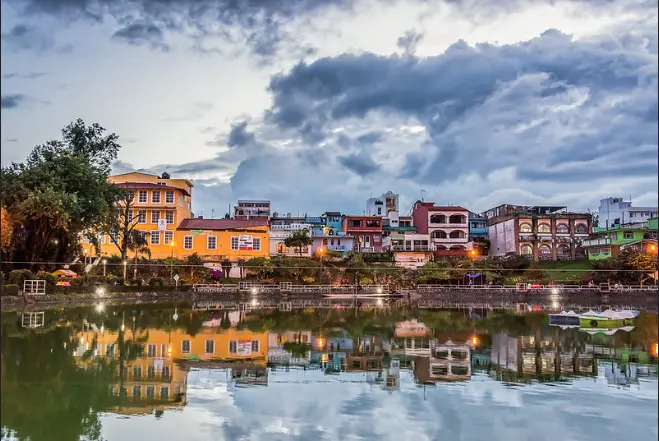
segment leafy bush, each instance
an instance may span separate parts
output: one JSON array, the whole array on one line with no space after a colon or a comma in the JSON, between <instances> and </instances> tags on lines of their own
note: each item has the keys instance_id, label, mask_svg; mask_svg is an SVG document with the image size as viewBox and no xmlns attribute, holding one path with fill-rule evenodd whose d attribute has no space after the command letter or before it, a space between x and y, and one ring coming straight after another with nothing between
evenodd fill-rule
<instances>
[{"instance_id":1,"label":"leafy bush","mask_svg":"<svg viewBox=\"0 0 659 441\"><path fill-rule=\"evenodd\" d=\"M57 277L48 272L44 271L39 271L36 275L37 279L46 281L47 288L51 288L55 286L57 282Z\"/></svg>"},{"instance_id":2,"label":"leafy bush","mask_svg":"<svg viewBox=\"0 0 659 441\"><path fill-rule=\"evenodd\" d=\"M83 286L85 283L85 281L83 277L77 277L70 280L71 286Z\"/></svg>"},{"instance_id":3,"label":"leafy bush","mask_svg":"<svg viewBox=\"0 0 659 441\"><path fill-rule=\"evenodd\" d=\"M1 295L4 296L14 296L18 295L19 290L19 286L15 284L9 284L5 285L2 285L1 290Z\"/></svg>"},{"instance_id":4,"label":"leafy bush","mask_svg":"<svg viewBox=\"0 0 659 441\"><path fill-rule=\"evenodd\" d=\"M36 277L30 270L24 269L22 270L14 270L9 273L8 281L10 285L16 285L21 289L24 285L24 280L35 280Z\"/></svg>"},{"instance_id":5,"label":"leafy bush","mask_svg":"<svg viewBox=\"0 0 659 441\"><path fill-rule=\"evenodd\" d=\"M156 286L160 287L164 286L164 283L162 278L160 277L154 277L149 280L149 285L150 287L154 287Z\"/></svg>"}]
</instances>

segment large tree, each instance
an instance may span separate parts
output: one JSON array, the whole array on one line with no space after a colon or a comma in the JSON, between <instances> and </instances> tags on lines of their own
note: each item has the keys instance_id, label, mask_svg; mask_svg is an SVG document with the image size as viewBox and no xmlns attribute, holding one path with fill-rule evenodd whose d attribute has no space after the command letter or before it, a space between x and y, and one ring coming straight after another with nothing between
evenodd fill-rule
<instances>
[{"instance_id":1,"label":"large tree","mask_svg":"<svg viewBox=\"0 0 659 441\"><path fill-rule=\"evenodd\" d=\"M52 140L35 147L24 163L13 163L1 169L0 188L3 206L12 220L14 229L11 241L11 259L16 262L29 262L30 266L50 261L67 261L79 251L79 241L83 233L101 222L118 196L116 187L108 183L112 161L116 159L119 150L118 137L115 133L106 134L105 129L96 123L88 126L79 119L62 129L62 140Z\"/></svg>"},{"instance_id":2,"label":"large tree","mask_svg":"<svg viewBox=\"0 0 659 441\"><path fill-rule=\"evenodd\" d=\"M110 205L105 216L100 221L95 230L108 235L111 243L117 247L122 260L127 258L128 251L132 251L146 245L146 240L145 233L135 229L140 220L139 216L133 216L133 212L135 208L135 198L134 192L129 189L117 186L115 189L118 196L117 202Z\"/></svg>"},{"instance_id":3,"label":"large tree","mask_svg":"<svg viewBox=\"0 0 659 441\"><path fill-rule=\"evenodd\" d=\"M309 235L308 230L299 230L294 232L284 240L284 244L288 247L292 247L297 248L299 254L301 258L302 256L304 247L309 246L313 244L313 239Z\"/></svg>"}]
</instances>

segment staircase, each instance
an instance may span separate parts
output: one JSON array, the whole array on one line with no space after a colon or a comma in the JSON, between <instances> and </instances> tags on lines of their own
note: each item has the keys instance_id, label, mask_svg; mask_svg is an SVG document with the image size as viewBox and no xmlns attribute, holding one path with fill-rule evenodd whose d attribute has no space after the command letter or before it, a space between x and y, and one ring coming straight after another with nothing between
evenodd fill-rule
<instances>
[{"instance_id":1,"label":"staircase","mask_svg":"<svg viewBox=\"0 0 659 441\"><path fill-rule=\"evenodd\" d=\"M85 268L85 272L89 272L94 266L98 265L102 258L101 256L98 256L92 263L87 265Z\"/></svg>"}]
</instances>

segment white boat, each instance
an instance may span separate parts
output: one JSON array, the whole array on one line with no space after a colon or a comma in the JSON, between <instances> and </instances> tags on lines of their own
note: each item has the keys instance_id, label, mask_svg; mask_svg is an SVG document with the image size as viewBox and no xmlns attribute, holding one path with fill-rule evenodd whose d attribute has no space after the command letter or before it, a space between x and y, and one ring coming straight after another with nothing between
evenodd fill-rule
<instances>
[{"instance_id":1,"label":"white boat","mask_svg":"<svg viewBox=\"0 0 659 441\"><path fill-rule=\"evenodd\" d=\"M632 326L623 326L625 327L605 329L607 328L581 328L580 331L588 333L592 335L597 334L612 335L619 331L630 332L636 327Z\"/></svg>"},{"instance_id":2,"label":"white boat","mask_svg":"<svg viewBox=\"0 0 659 441\"><path fill-rule=\"evenodd\" d=\"M558 314L549 314L549 321L550 325L567 325L579 327L579 321L580 315L571 310L569 311L562 311Z\"/></svg>"},{"instance_id":3,"label":"white boat","mask_svg":"<svg viewBox=\"0 0 659 441\"><path fill-rule=\"evenodd\" d=\"M580 326L584 328L603 328L612 329L632 325L634 320L638 317L639 312L634 310L621 310L617 311L610 309L609 310L598 312L590 310L579 317Z\"/></svg>"}]
</instances>

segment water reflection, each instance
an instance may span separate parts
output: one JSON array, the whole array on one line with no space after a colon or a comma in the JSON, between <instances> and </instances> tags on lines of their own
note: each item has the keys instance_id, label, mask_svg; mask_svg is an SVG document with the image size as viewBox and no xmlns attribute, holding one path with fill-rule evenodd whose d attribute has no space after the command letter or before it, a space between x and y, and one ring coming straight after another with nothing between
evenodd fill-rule
<instances>
[{"instance_id":1,"label":"water reflection","mask_svg":"<svg viewBox=\"0 0 659 441\"><path fill-rule=\"evenodd\" d=\"M501 424L502 419L522 419L536 439L545 439L536 433L544 424L538 407L555 406L548 418L561 418L546 436L574 435L578 439L612 439L632 432L644 439L657 434L657 314L643 312L632 329L603 333L550 326L543 312L422 310L340 309L281 311L199 311L189 306L134 305L121 307L83 308L2 315L2 438L23 440L142 439L253 439L400 439L399 429L418 439L473 439L484 436L496 439L528 439L516 428ZM337 417L354 418L360 414L364 425L338 423ZM496 406L520 408L503 417ZM363 427L377 423L382 426L369 432ZM559 393L545 386L564 385ZM581 422L576 436L569 427ZM625 414L634 415L634 423L624 420ZM157 419L138 419L151 414ZM608 427L594 429L595 423Z\"/></svg>"}]
</instances>

